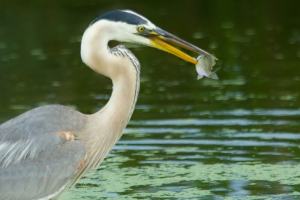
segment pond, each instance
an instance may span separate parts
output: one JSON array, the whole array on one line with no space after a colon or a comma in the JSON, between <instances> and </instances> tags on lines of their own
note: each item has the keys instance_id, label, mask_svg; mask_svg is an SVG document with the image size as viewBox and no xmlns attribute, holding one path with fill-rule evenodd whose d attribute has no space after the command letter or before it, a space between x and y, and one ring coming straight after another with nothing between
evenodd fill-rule
<instances>
[{"instance_id":1,"label":"pond","mask_svg":"<svg viewBox=\"0 0 300 200\"><path fill-rule=\"evenodd\" d=\"M64 104L85 113L94 113L107 103L111 93L112 84L109 79L95 73L83 64L80 57L80 43L82 34L90 22L99 15L114 9L131 9L146 17L158 26L216 55L219 80L213 80L204 78L198 81L195 66L169 54L147 47L128 44L128 48L134 53L141 63L141 88L135 111L122 137L99 168L64 195L62 199L296 199L300 198L300 120L299 86L300 82L300 16L299 11L300 1L234 1L210 0L170 1L145 1L130 0L125 2L120 0L108 1L101 0L73 1L66 0L47 2L13 0L0 2L0 123L35 107L48 104Z\"/></svg>"}]
</instances>

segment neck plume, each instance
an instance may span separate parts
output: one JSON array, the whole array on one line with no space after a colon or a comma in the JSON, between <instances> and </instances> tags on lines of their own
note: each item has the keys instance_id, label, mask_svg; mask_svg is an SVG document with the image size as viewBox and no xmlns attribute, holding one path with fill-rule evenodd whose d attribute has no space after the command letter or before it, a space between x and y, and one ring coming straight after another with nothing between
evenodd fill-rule
<instances>
[{"instance_id":1,"label":"neck plume","mask_svg":"<svg viewBox=\"0 0 300 200\"><path fill-rule=\"evenodd\" d=\"M120 138L132 115L137 99L140 83L140 64L133 54L127 49L121 45L111 49L108 46L109 39L101 35L101 29L105 30L105 27L99 27L100 30L91 32L87 29L82 40L82 47L81 54L84 62L95 71L112 79L113 85L113 89L111 97L106 105L101 110L94 114L87 116L87 122L85 127L84 134L78 133L78 139L85 143L87 150L87 155L86 159L88 164L83 167L77 174L72 182L73 183L92 168L96 168L102 161L115 144Z\"/></svg>"}]
</instances>

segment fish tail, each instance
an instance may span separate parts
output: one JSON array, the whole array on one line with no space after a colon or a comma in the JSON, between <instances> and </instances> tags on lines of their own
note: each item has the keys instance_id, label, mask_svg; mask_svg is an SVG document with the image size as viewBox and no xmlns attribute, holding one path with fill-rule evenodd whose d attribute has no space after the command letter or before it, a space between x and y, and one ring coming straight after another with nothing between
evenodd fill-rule
<instances>
[{"instance_id":1,"label":"fish tail","mask_svg":"<svg viewBox=\"0 0 300 200\"><path fill-rule=\"evenodd\" d=\"M197 80L202 79L204 77L200 75L198 75L197 78Z\"/></svg>"},{"instance_id":2,"label":"fish tail","mask_svg":"<svg viewBox=\"0 0 300 200\"><path fill-rule=\"evenodd\" d=\"M220 68L217 68L215 71L211 72L210 76L209 77L209 78L214 79L219 79L216 73Z\"/></svg>"},{"instance_id":3,"label":"fish tail","mask_svg":"<svg viewBox=\"0 0 300 200\"><path fill-rule=\"evenodd\" d=\"M211 73L208 77L212 79L219 79L216 73L215 72L211 72Z\"/></svg>"}]
</instances>

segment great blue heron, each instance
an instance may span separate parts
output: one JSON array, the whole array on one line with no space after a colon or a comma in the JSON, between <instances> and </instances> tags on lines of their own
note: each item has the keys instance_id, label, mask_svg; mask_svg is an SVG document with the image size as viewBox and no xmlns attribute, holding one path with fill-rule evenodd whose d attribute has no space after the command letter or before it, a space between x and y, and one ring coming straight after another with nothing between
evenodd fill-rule
<instances>
[{"instance_id":1,"label":"great blue heron","mask_svg":"<svg viewBox=\"0 0 300 200\"><path fill-rule=\"evenodd\" d=\"M82 38L81 55L83 62L96 72L112 79L113 85L113 92L108 102L101 110L94 114L86 115L67 107L59 105L49 105L36 108L22 114L0 125L0 199L48 199L55 198L72 185L91 169L96 169L121 136L123 131L128 123L134 109L139 92L140 66L139 62L131 52L122 45L112 48L108 48L108 42L112 40L136 43L154 47L170 53L196 65L198 61L167 43L171 43L200 54L211 55L205 51L161 29L142 16L130 10L116 10L107 13L95 19L86 30Z\"/></svg>"}]
</instances>

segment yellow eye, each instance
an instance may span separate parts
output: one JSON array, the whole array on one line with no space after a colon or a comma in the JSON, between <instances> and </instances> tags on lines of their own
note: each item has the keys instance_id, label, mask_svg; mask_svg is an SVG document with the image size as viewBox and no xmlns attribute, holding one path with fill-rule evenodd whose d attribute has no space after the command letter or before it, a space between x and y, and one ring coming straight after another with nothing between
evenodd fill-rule
<instances>
[{"instance_id":1,"label":"yellow eye","mask_svg":"<svg viewBox=\"0 0 300 200\"><path fill-rule=\"evenodd\" d=\"M138 27L138 31L141 32L145 30L145 27Z\"/></svg>"}]
</instances>

